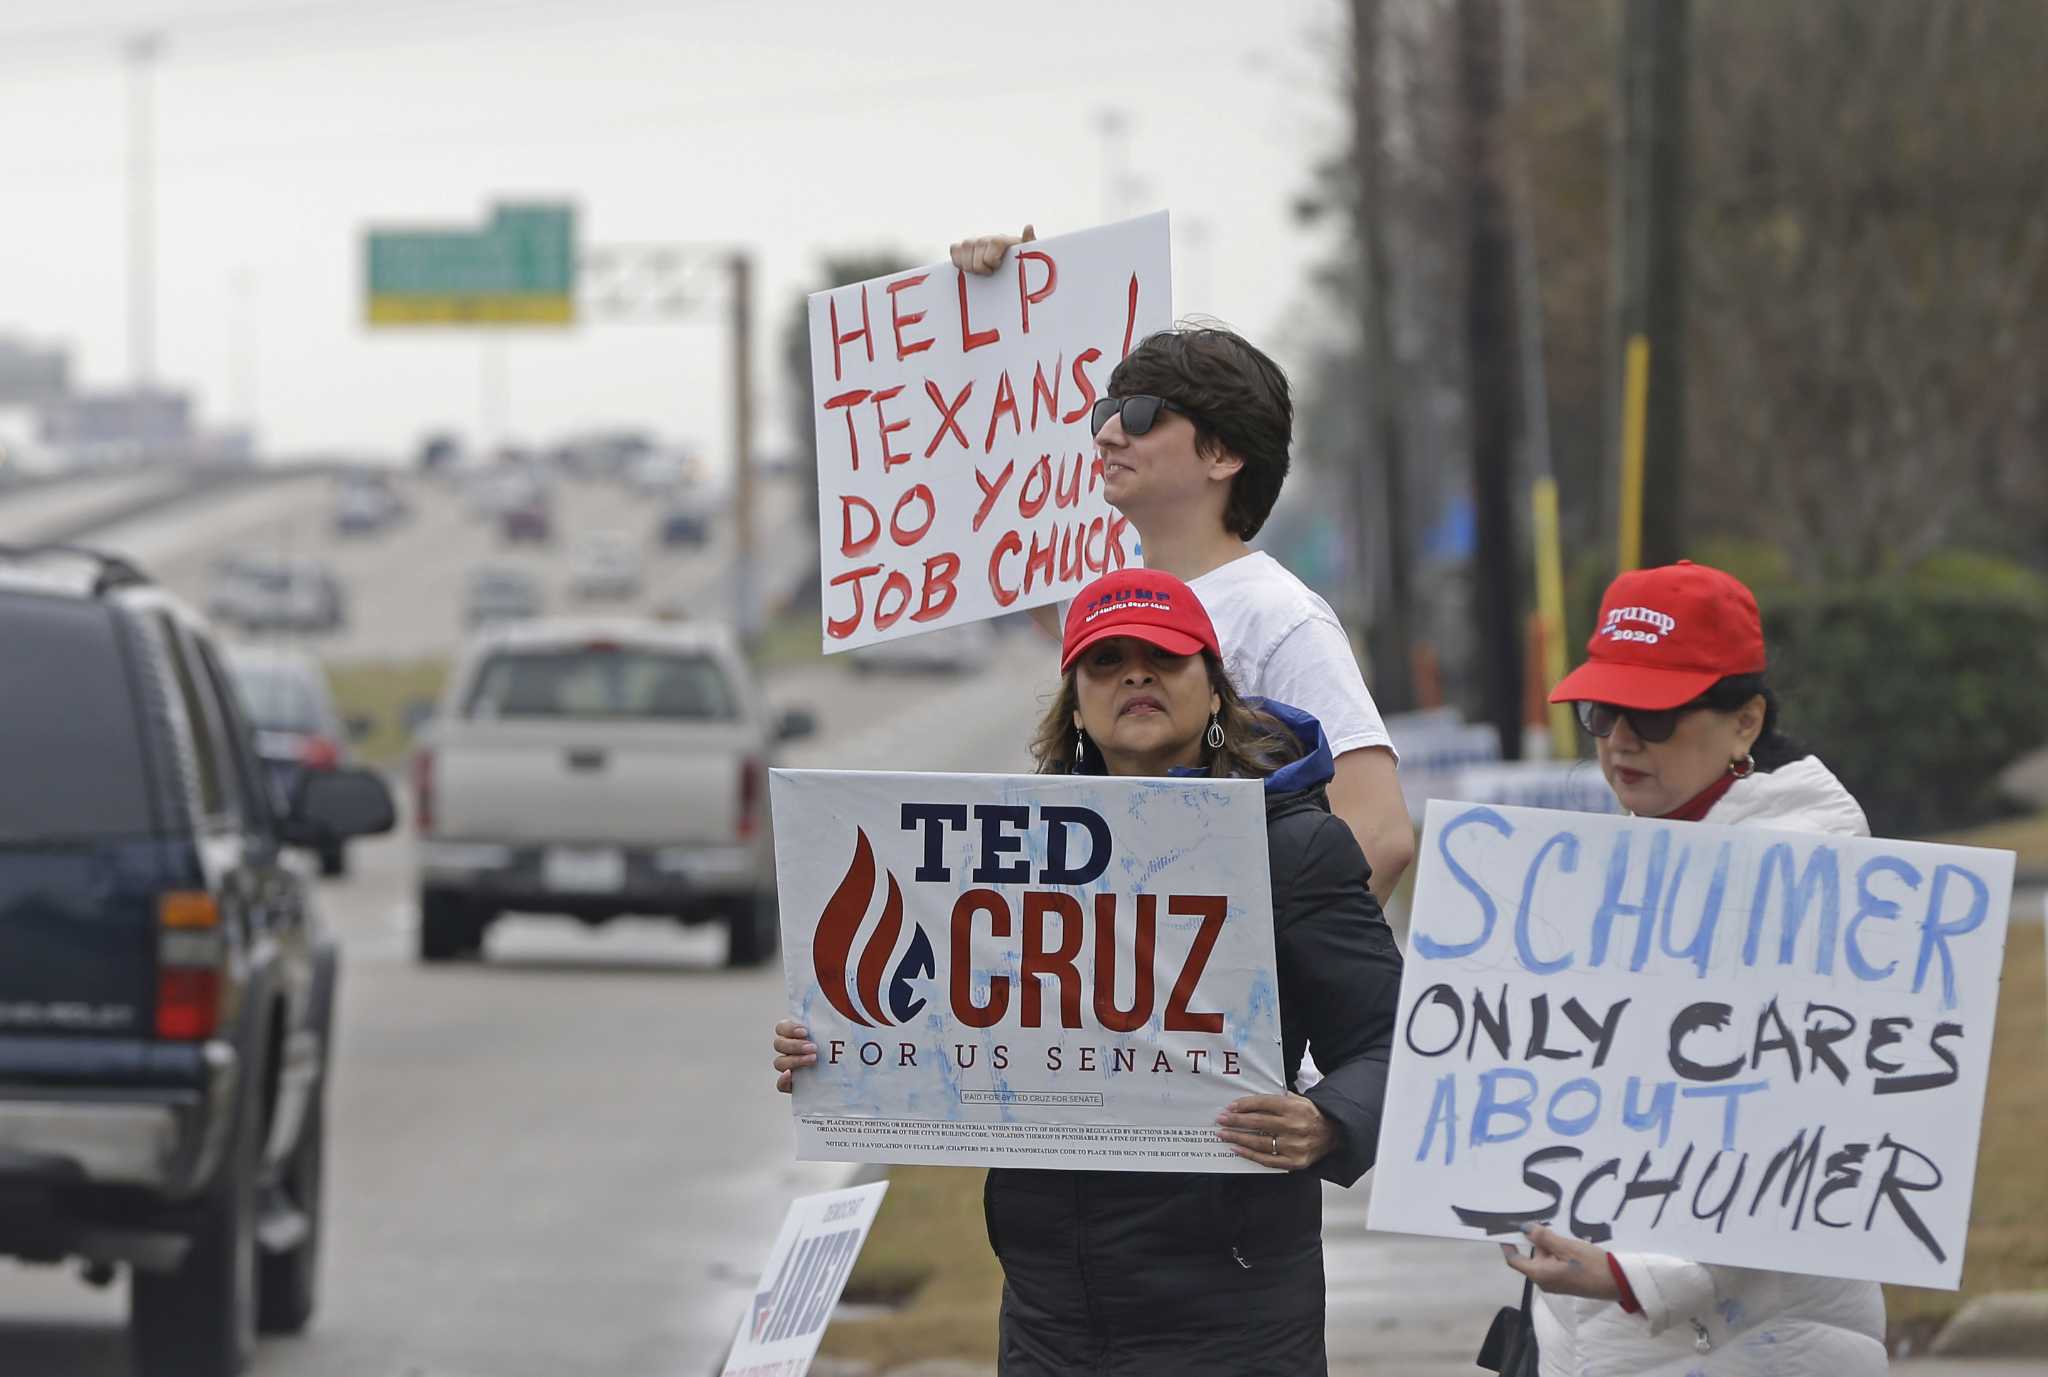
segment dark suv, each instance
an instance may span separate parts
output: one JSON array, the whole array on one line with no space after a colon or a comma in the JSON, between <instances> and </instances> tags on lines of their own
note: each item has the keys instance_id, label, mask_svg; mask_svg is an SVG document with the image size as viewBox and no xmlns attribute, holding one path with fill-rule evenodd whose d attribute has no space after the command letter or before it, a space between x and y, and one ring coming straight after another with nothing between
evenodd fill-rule
<instances>
[{"instance_id":1,"label":"dark suv","mask_svg":"<svg viewBox=\"0 0 2048 1377\"><path fill-rule=\"evenodd\" d=\"M392 799L378 776L351 769L310 775L279 816L235 693L203 621L124 562L85 550L0 547L0 1205L0 1254L48 1264L78 1257L98 1283L131 1266L131 1333L142 1374L234 1374L248 1361L256 1333L301 1330L314 1309L321 1198L324 1093L334 1017L338 952L315 918L306 881L282 857L285 846L317 849L392 826Z\"/></svg>"}]
</instances>

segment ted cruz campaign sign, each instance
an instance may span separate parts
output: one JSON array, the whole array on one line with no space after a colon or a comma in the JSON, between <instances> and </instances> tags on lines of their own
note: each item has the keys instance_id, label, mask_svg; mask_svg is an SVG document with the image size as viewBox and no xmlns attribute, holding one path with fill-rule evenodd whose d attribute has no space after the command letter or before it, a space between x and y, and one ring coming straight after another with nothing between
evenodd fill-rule
<instances>
[{"instance_id":1,"label":"ted cruz campaign sign","mask_svg":"<svg viewBox=\"0 0 2048 1377\"><path fill-rule=\"evenodd\" d=\"M1598 1245L1747 1267L1953 1288L1961 1274L2014 865L2013 853L1900 841L1441 802L1428 806L1369 1223L1373 1228L1480 1239L1538 1220Z\"/></svg>"},{"instance_id":2,"label":"ted cruz campaign sign","mask_svg":"<svg viewBox=\"0 0 2048 1377\"><path fill-rule=\"evenodd\" d=\"M1263 792L1260 780L958 775L775 770L771 783L789 1009L808 1029L819 1060L794 1081L800 1158L823 1160L1194 1171L1260 1171L1217 1139L1214 1116L1234 1098L1282 1090L1282 1062Z\"/></svg>"},{"instance_id":3,"label":"ted cruz campaign sign","mask_svg":"<svg viewBox=\"0 0 2048 1377\"><path fill-rule=\"evenodd\" d=\"M1116 365L1140 340L1171 325L1168 217L1160 214L1019 246L993 275L967 274L947 264L917 268L810 296L809 319L819 496L823 647L829 653L1069 598L1090 579L1137 561L1135 532L1107 502L1088 415Z\"/></svg>"}]
</instances>

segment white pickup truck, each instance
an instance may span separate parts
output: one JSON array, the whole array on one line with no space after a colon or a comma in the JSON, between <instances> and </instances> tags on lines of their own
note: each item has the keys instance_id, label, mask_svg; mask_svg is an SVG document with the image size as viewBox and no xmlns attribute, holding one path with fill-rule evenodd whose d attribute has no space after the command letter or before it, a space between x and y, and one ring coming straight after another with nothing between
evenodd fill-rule
<instances>
[{"instance_id":1,"label":"white pickup truck","mask_svg":"<svg viewBox=\"0 0 2048 1377\"><path fill-rule=\"evenodd\" d=\"M428 963L477 955L491 921L506 911L565 914L594 926L622 914L671 915L686 924L722 920L730 931L728 965L754 965L774 954L777 926L766 782L769 753L778 743L814 730L808 714L792 711L771 720L743 655L722 626L607 620L548 620L489 631L470 641L450 675L438 713L424 730L413 759L420 885L418 955Z\"/></svg>"}]
</instances>

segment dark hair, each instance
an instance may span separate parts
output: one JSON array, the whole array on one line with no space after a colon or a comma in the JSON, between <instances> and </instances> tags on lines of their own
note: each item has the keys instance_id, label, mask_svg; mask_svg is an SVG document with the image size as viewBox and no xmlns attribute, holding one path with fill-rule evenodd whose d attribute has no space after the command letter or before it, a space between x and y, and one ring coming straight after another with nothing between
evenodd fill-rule
<instances>
[{"instance_id":1,"label":"dark hair","mask_svg":"<svg viewBox=\"0 0 2048 1377\"><path fill-rule=\"evenodd\" d=\"M1762 672L1724 677L1711 686L1698 700L1711 710L1734 713L1758 695L1764 699L1765 711L1762 729L1750 752L1758 770L1767 773L1812 754L1809 748L1779 729L1779 706L1777 697Z\"/></svg>"},{"instance_id":2,"label":"dark hair","mask_svg":"<svg viewBox=\"0 0 2048 1377\"><path fill-rule=\"evenodd\" d=\"M1113 370L1108 386L1112 395L1155 394L1194 414L1197 452L1208 458L1223 450L1243 461L1243 467L1233 479L1224 515L1225 528L1249 541L1262 528L1280 492L1289 467L1293 409L1286 375L1268 356L1229 329L1185 324L1147 337Z\"/></svg>"},{"instance_id":3,"label":"dark hair","mask_svg":"<svg viewBox=\"0 0 2048 1377\"><path fill-rule=\"evenodd\" d=\"M1216 777L1265 777L1304 755L1300 741L1277 717L1239 696L1220 659L1206 650L1201 651L1211 687L1222 702L1216 717L1225 737L1221 748L1211 748L1203 741L1203 761L1209 775ZM1040 774L1075 773L1086 757L1077 757L1077 746L1093 745L1073 724L1078 705L1076 668L1070 667L1063 676L1061 687L1039 725L1030 748Z\"/></svg>"}]
</instances>

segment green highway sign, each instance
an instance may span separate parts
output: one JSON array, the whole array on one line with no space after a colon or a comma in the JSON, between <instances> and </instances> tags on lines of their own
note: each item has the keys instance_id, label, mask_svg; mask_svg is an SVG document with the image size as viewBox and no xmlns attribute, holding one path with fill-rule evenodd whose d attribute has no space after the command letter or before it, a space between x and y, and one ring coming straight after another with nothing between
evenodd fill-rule
<instances>
[{"instance_id":1,"label":"green highway sign","mask_svg":"<svg viewBox=\"0 0 2048 1377\"><path fill-rule=\"evenodd\" d=\"M481 229L370 229L366 243L367 320L371 326L489 326L572 325L576 271L574 207L555 204L508 204L493 207L490 219Z\"/></svg>"}]
</instances>

